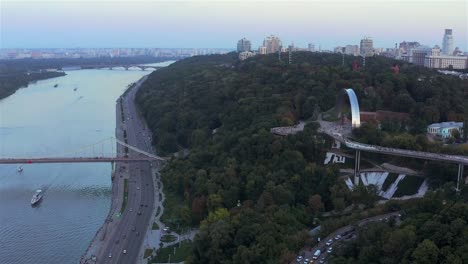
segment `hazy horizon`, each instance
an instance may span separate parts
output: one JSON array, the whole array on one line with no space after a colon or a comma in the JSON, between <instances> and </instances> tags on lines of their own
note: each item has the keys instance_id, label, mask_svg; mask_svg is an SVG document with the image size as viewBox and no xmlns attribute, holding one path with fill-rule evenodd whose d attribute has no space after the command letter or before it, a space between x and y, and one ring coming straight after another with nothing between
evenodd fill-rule
<instances>
[{"instance_id":1,"label":"hazy horizon","mask_svg":"<svg viewBox=\"0 0 468 264\"><path fill-rule=\"evenodd\" d=\"M317 48L328 49L349 44L358 45L361 38L365 36L373 37L375 47L389 48L403 41L417 41L428 46L441 45L444 28L453 29L455 47L459 47L464 51L468 51L467 36L467 3L463 1L380 1L363 0L359 1L275 1L271 2L263 1L223 1L219 2L203 1L74 1L19 1L5 0L0 3L1 35L0 48L177 48L219 48L234 49L238 40L245 37L252 41L252 48L257 49L267 35L273 34L279 36L285 46L293 42L296 46L306 47L308 43L314 43Z\"/></svg>"}]
</instances>

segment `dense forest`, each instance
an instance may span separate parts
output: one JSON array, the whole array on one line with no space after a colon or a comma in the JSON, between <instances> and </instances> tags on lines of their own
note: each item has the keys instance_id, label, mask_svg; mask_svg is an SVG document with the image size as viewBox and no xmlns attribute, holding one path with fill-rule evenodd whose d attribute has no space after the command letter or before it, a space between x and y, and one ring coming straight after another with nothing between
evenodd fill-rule
<instances>
[{"instance_id":1,"label":"dense forest","mask_svg":"<svg viewBox=\"0 0 468 264\"><path fill-rule=\"evenodd\" d=\"M388 110L411 113L412 121L408 125L407 132L415 135L424 131L427 123L450 120L458 120L463 117L463 83L455 77L441 75L431 70L382 57L366 58L366 68L353 70L352 64L358 59L347 55L343 66L341 55L304 52L294 52L292 65L286 63L286 57L279 61L277 55L259 56L242 61L237 61L237 54L198 56L179 61L150 75L137 95L137 101L154 135L153 143L162 155L189 148L190 153L186 158L174 159L161 171L166 190L176 195L181 202L177 208L171 208L171 223L189 226L200 225L200 231L195 241L191 263L284 263L291 259L307 238L306 230L314 226L316 213L332 210L342 210L353 202L365 202L368 197L365 188L351 193L338 178L338 168L323 166L324 154L330 142L317 132L317 123L310 122L302 133L285 137L274 136L270 132L271 127L296 124L299 120L312 120L315 113L333 108L340 89L354 87L363 111ZM399 72L393 69L398 64Z\"/></svg>"},{"instance_id":2,"label":"dense forest","mask_svg":"<svg viewBox=\"0 0 468 264\"><path fill-rule=\"evenodd\" d=\"M440 190L436 192L430 192L424 198L404 207L403 221L399 224L393 221L388 223L384 222L375 223L359 228L357 239L344 244L344 246L336 248L331 264L356 264L360 263L391 264L404 264L408 263L423 264L432 264L436 263L449 264L457 264L468 263L468 206L466 197L455 197L448 192Z\"/></svg>"}]
</instances>

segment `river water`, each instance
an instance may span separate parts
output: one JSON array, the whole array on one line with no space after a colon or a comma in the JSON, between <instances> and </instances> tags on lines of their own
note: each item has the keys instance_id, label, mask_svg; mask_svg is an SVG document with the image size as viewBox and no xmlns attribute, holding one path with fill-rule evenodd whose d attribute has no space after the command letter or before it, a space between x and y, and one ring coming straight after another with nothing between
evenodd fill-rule
<instances>
[{"instance_id":1,"label":"river water","mask_svg":"<svg viewBox=\"0 0 468 264\"><path fill-rule=\"evenodd\" d=\"M110 207L111 189L111 163L78 163L76 164L27 164L21 173L17 171L18 165L0 165L0 264L19 263L51 264L56 263L77 263L106 217ZM86 70L68 71L66 76L40 81L19 90L14 94L0 101L0 156L6 157L71 156L69 155L93 156L114 151L116 147L109 141L104 145L82 148L115 135L115 102L129 84L138 80L150 71L114 69L115 70ZM31 207L30 201L36 189L42 189L45 193L42 201L37 207ZM166 65L171 62L150 65Z\"/></svg>"}]
</instances>

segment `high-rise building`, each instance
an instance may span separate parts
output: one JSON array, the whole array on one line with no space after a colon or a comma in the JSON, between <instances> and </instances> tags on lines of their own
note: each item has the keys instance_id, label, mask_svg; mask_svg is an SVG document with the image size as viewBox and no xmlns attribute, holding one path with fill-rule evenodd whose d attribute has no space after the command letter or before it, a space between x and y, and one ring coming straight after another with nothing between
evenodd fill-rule
<instances>
[{"instance_id":1,"label":"high-rise building","mask_svg":"<svg viewBox=\"0 0 468 264\"><path fill-rule=\"evenodd\" d=\"M334 48L334 53L344 53L345 48L340 46L338 46Z\"/></svg>"},{"instance_id":2,"label":"high-rise building","mask_svg":"<svg viewBox=\"0 0 468 264\"><path fill-rule=\"evenodd\" d=\"M264 39L263 46L266 47L266 52L269 53L274 53L278 52L281 48L282 44L281 40L277 37L273 35L271 35Z\"/></svg>"},{"instance_id":3,"label":"high-rise building","mask_svg":"<svg viewBox=\"0 0 468 264\"><path fill-rule=\"evenodd\" d=\"M372 39L368 37L363 37L365 38L360 41L360 54L364 56L373 56L374 52L373 47L373 41Z\"/></svg>"},{"instance_id":4,"label":"high-rise building","mask_svg":"<svg viewBox=\"0 0 468 264\"><path fill-rule=\"evenodd\" d=\"M454 49L453 40L452 29L445 29L445 33L443 38L442 47L442 53L445 55L452 56L453 54Z\"/></svg>"},{"instance_id":5,"label":"high-rise building","mask_svg":"<svg viewBox=\"0 0 468 264\"><path fill-rule=\"evenodd\" d=\"M409 49L403 57L404 60L414 64L423 66L425 63L425 58L433 53L436 54L437 52L437 46L433 49L429 47L424 45L420 45L420 46L413 48Z\"/></svg>"},{"instance_id":6,"label":"high-rise building","mask_svg":"<svg viewBox=\"0 0 468 264\"><path fill-rule=\"evenodd\" d=\"M359 46L357 45L346 45L345 50L345 54L350 55L357 56L359 53Z\"/></svg>"},{"instance_id":7,"label":"high-rise building","mask_svg":"<svg viewBox=\"0 0 468 264\"><path fill-rule=\"evenodd\" d=\"M315 45L313 43L309 43L308 46L308 51L313 52L315 52Z\"/></svg>"},{"instance_id":8,"label":"high-rise building","mask_svg":"<svg viewBox=\"0 0 468 264\"><path fill-rule=\"evenodd\" d=\"M410 42L402 41L404 42L399 43L399 49L400 49L402 53L406 53L411 49L416 48L421 45L420 44L419 42Z\"/></svg>"},{"instance_id":9,"label":"high-rise building","mask_svg":"<svg viewBox=\"0 0 468 264\"><path fill-rule=\"evenodd\" d=\"M244 37L240 40L238 41L237 46L237 50L238 52L251 51L251 42Z\"/></svg>"},{"instance_id":10,"label":"high-rise building","mask_svg":"<svg viewBox=\"0 0 468 264\"><path fill-rule=\"evenodd\" d=\"M258 50L258 53L263 55L266 54L267 54L267 48L264 46L260 46Z\"/></svg>"}]
</instances>

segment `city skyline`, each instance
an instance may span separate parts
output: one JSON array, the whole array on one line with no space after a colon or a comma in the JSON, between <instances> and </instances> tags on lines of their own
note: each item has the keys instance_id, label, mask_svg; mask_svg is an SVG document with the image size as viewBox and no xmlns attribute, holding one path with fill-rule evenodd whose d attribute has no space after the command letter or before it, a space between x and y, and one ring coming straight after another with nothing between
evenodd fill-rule
<instances>
[{"instance_id":1,"label":"city skyline","mask_svg":"<svg viewBox=\"0 0 468 264\"><path fill-rule=\"evenodd\" d=\"M0 48L128 48L132 47L185 48L235 48L234 43L243 36L252 41L252 49L260 46L266 36L272 34L280 37L285 46L293 42L296 46L307 47L307 43L314 43L316 47L331 50L338 45L357 44L365 36L372 37L375 47L393 47L395 43L406 41L417 41L423 44L441 46L443 33L446 28L453 29L454 46L467 51L467 4L463 1L435 1L428 5L423 5L422 1L394 1L389 3L381 1L360 1L344 2L340 1L280 2L227 2L181 1L172 2L158 1L133 2L109 1L91 2L87 1L71 2L44 1L38 2L19 2L9 0L1 2L1 35ZM285 14L285 10L295 16Z\"/></svg>"}]
</instances>

